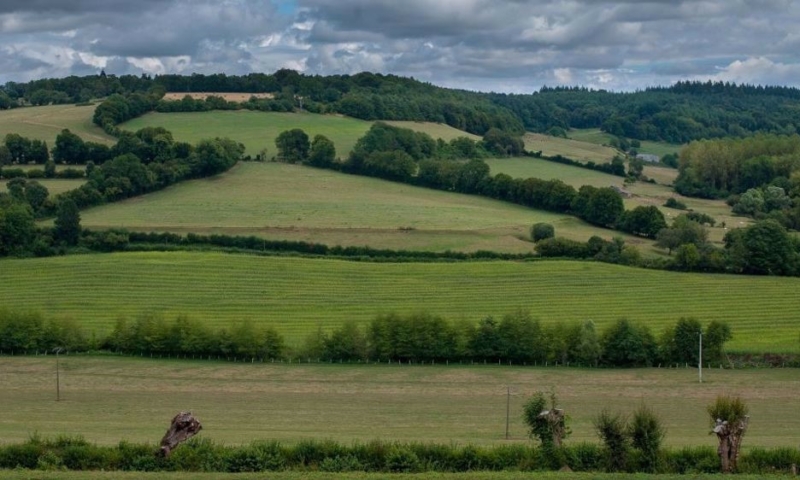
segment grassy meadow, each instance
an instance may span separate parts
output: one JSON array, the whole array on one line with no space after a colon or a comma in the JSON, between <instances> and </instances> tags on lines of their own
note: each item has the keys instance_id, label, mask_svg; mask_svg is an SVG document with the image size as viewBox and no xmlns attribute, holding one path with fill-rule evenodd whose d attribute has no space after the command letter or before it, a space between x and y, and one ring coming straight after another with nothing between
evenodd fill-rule
<instances>
[{"instance_id":1,"label":"grassy meadow","mask_svg":"<svg viewBox=\"0 0 800 480\"><path fill-rule=\"evenodd\" d=\"M277 239L300 240L336 245L368 245L379 248L443 251L448 250L471 251L486 249L509 252L530 252L534 245L526 240L531 224L538 222L553 223L560 235L583 241L596 234L610 239L613 232L594 227L571 216L536 210L495 200L416 187L394 182L295 165L272 163L241 163L228 173L212 178L185 182L151 194L86 210L81 213L83 225L90 228L123 227L139 230L256 235Z\"/></svg>"},{"instance_id":2,"label":"grassy meadow","mask_svg":"<svg viewBox=\"0 0 800 480\"><path fill-rule=\"evenodd\" d=\"M675 198L686 204L688 208L711 216L717 220L717 226L708 229L711 242L721 243L726 231L722 226L723 221L728 228L746 226L752 222L751 218L735 216L730 207L722 200L714 200L686 197L675 193L672 188L664 184L653 184L645 182L638 182L626 186L622 177L570 165L561 164L541 159L526 157L503 159L490 159L486 160L491 170L491 174L504 173L516 178L534 177L544 179L559 179L577 189L584 184L599 187L617 186L623 188L631 193L633 197L624 199L626 210L641 206L658 206L668 221L684 212L663 207L664 203L671 197ZM670 175L677 174L677 170L661 167L650 167L659 180L668 180ZM639 244L644 253L656 253L650 242L642 242L638 239L628 238L627 240ZM557 227L557 234L562 235Z\"/></svg>"},{"instance_id":3,"label":"grassy meadow","mask_svg":"<svg viewBox=\"0 0 800 480\"><path fill-rule=\"evenodd\" d=\"M605 145L609 144L613 136L598 129L573 129L568 132L568 138L578 141L590 143L598 145ZM640 153L644 153L657 155L661 157L665 155L679 152L683 145L666 143L667 142L640 141L641 147L637 149Z\"/></svg>"},{"instance_id":4,"label":"grassy meadow","mask_svg":"<svg viewBox=\"0 0 800 480\"><path fill-rule=\"evenodd\" d=\"M121 128L134 131L149 126L159 126L170 130L176 139L193 143L201 139L213 136L228 137L244 144L248 154L254 155L266 148L268 159L277 153L274 140L281 132L296 128L303 129L311 139L318 134L325 135L334 142L338 156L345 159L358 139L365 134L373 122L365 121L339 115L323 115L304 113L281 113L240 110L190 113L150 113L122 124ZM433 137L448 140L461 136L479 138L446 125L427 122L387 122L386 123L428 133Z\"/></svg>"},{"instance_id":5,"label":"grassy meadow","mask_svg":"<svg viewBox=\"0 0 800 480\"><path fill-rule=\"evenodd\" d=\"M40 259L7 259L0 262L0 305L12 309L41 311L44 315L76 318L89 332L109 333L118 317L133 318L143 313L159 313L171 318L182 313L218 329L243 320L275 327L291 344L298 345L316 328L332 329L350 320L363 324L382 313L430 312L452 320L463 319L476 322L487 315L501 316L522 307L545 324L593 320L601 330L623 317L649 325L656 335L682 317L695 317L704 322L719 320L729 322L735 337L728 344L729 351L791 353L800 350L798 317L800 278L789 278L677 273L579 261L428 263L376 263L339 260L180 252L154 252L81 255Z\"/></svg>"},{"instance_id":6,"label":"grassy meadow","mask_svg":"<svg viewBox=\"0 0 800 480\"><path fill-rule=\"evenodd\" d=\"M111 145L117 140L106 134L103 130L92 123L92 116L94 112L95 106L53 105L52 106L28 107L9 110L0 110L0 139L9 133L15 133L29 138L42 140L47 142L49 149L54 146L57 135L64 129L68 129L87 140Z\"/></svg>"},{"instance_id":7,"label":"grassy meadow","mask_svg":"<svg viewBox=\"0 0 800 480\"><path fill-rule=\"evenodd\" d=\"M551 156L560 155L577 161L584 162L593 161L596 163L609 163L619 152L615 149L598 144L534 133L526 133L523 138L526 150L533 152L542 151L542 155Z\"/></svg>"},{"instance_id":8,"label":"grassy meadow","mask_svg":"<svg viewBox=\"0 0 800 480\"><path fill-rule=\"evenodd\" d=\"M651 406L667 426L666 446L715 445L715 438L708 436L709 424L705 408L720 393L740 395L750 406L751 420L744 446L795 446L800 421L795 414L800 380L793 369L749 370L705 370L703 384L698 383L696 369L633 369L629 370L482 366L277 364L248 364L210 361L164 360L141 358L61 356L61 402L55 402L54 357L3 357L0 367L0 401L7 415L0 419L1 442L21 442L34 432L46 437L67 433L101 444L115 444L121 440L136 442L157 442L176 411L192 410L204 426L201 436L229 444L241 444L260 439L294 442L306 439L331 439L345 443L373 439L468 444L505 444L507 387L510 391L510 442L529 442L521 416L523 402L537 390L554 389L570 418L572 434L568 442L597 442L591 421L604 407L627 414L643 403Z\"/></svg>"}]
</instances>

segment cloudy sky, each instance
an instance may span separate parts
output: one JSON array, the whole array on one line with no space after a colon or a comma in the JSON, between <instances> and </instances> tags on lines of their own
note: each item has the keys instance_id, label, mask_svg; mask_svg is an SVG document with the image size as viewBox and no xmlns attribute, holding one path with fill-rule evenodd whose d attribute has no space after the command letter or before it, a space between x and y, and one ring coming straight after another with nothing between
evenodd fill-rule
<instances>
[{"instance_id":1,"label":"cloudy sky","mask_svg":"<svg viewBox=\"0 0 800 480\"><path fill-rule=\"evenodd\" d=\"M103 69L113 74L214 73L240 74L290 68L312 74L334 74L370 71L410 76L440 85L486 91L531 92L544 85L579 85L616 90L629 90L655 85L667 85L679 79L709 79L761 84L800 86L800 0L374 0L0 0L0 83L46 77L93 74Z\"/></svg>"}]
</instances>

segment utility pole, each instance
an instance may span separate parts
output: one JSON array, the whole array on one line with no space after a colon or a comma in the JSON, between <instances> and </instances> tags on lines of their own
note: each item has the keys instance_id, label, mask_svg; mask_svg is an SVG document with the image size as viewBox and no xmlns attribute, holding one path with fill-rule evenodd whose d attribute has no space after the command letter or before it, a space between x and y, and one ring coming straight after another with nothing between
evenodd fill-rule
<instances>
[{"instance_id":1,"label":"utility pole","mask_svg":"<svg viewBox=\"0 0 800 480\"><path fill-rule=\"evenodd\" d=\"M56 375L57 397L57 401L60 401L60 372L59 357L59 353L63 349L59 347L54 349L56 356Z\"/></svg>"},{"instance_id":2,"label":"utility pole","mask_svg":"<svg viewBox=\"0 0 800 480\"><path fill-rule=\"evenodd\" d=\"M702 383L702 330L699 334L699 358L698 365L699 379L699 383Z\"/></svg>"},{"instance_id":3,"label":"utility pole","mask_svg":"<svg viewBox=\"0 0 800 480\"><path fill-rule=\"evenodd\" d=\"M505 439L508 440L509 438L509 430L510 408L510 386L507 386L507 407L506 424Z\"/></svg>"}]
</instances>

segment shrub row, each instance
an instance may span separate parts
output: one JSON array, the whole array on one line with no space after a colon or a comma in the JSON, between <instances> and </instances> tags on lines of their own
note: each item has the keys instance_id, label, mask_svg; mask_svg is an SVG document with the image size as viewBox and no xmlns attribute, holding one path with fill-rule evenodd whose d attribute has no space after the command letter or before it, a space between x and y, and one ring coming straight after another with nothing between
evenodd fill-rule
<instances>
[{"instance_id":1,"label":"shrub row","mask_svg":"<svg viewBox=\"0 0 800 480\"><path fill-rule=\"evenodd\" d=\"M179 447L166 459L157 457L155 445L121 442L115 446L100 446L89 443L81 437L60 436L54 439L44 439L34 436L25 443L0 445L0 468L10 469L71 470L221 472L305 471L350 472L354 471L398 473L403 472L455 472L512 470L517 471L558 470L567 465L572 471L605 471L609 463L608 452L596 444L582 443L561 447L559 451L522 445L483 446L425 443L405 443L378 441L345 445L329 440L307 440L292 445L271 441L258 441L242 446L225 446L204 438L194 438ZM714 447L704 446L662 451L656 472L684 474L717 472L720 466ZM738 472L756 474L789 472L794 464L800 463L800 451L792 448L755 448L742 455ZM642 460L632 451L627 471L632 472L642 471Z\"/></svg>"},{"instance_id":2,"label":"shrub row","mask_svg":"<svg viewBox=\"0 0 800 480\"><path fill-rule=\"evenodd\" d=\"M441 317L423 313L404 315L393 314L376 316L365 328L349 322L330 332L318 330L307 337L302 347L289 349L281 335L274 328L258 328L247 321L214 331L199 321L180 316L171 322L158 315L144 314L130 322L119 318L113 330L107 337L90 339L76 322L69 320L45 320L41 314L0 310L0 351L8 353L49 351L57 347L76 352L98 349L137 355L149 354L263 360L300 358L327 361L370 361L428 363L462 362L499 363L523 365L549 364L625 367L697 363L697 338L700 331L704 333L704 360L718 364L722 359L722 346L731 336L726 324L712 322L704 329L696 319L680 319L675 326L665 330L658 342L647 327L622 319L600 334L591 322L543 326L527 312L519 311L505 315L498 320L488 316L476 324L468 321L451 322Z\"/></svg>"},{"instance_id":3,"label":"shrub row","mask_svg":"<svg viewBox=\"0 0 800 480\"><path fill-rule=\"evenodd\" d=\"M42 169L32 169L26 170L19 168L9 168L0 168L0 179L12 179L16 178L39 179L51 178L64 179L76 179L83 178L86 173L82 170L73 168L69 168L57 171L51 177Z\"/></svg>"}]
</instances>

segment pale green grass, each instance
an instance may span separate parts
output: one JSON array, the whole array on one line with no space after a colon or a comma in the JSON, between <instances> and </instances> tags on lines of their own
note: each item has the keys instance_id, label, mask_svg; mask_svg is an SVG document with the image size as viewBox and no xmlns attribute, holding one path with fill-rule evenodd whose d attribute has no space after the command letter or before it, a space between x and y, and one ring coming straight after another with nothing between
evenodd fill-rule
<instances>
[{"instance_id":1,"label":"pale green grass","mask_svg":"<svg viewBox=\"0 0 800 480\"><path fill-rule=\"evenodd\" d=\"M386 123L403 128L411 129L420 132L426 133L435 139L438 138L448 141L461 137L469 138L475 141L481 140L480 136L474 135L442 123L405 121L387 121Z\"/></svg>"},{"instance_id":2,"label":"pale green grass","mask_svg":"<svg viewBox=\"0 0 800 480\"><path fill-rule=\"evenodd\" d=\"M303 129L311 139L318 134L325 135L334 142L339 158L346 158L359 138L365 134L373 123L339 115L322 115L303 113L287 113L240 111L215 111L195 113L152 113L122 124L121 129L136 130L148 126L160 126L172 131L176 139L193 143L201 139L217 136L231 138L246 145L248 154L255 155L266 147L268 159L277 153L274 140L283 131L296 128ZM461 136L478 139L478 137L445 125L428 122L411 122L397 121L388 123L397 126L427 133L436 138L441 138L448 141Z\"/></svg>"},{"instance_id":3,"label":"pale green grass","mask_svg":"<svg viewBox=\"0 0 800 480\"><path fill-rule=\"evenodd\" d=\"M47 142L49 148L53 148L58 134L65 128L80 136L85 140L112 145L116 140L92 123L92 116L96 106L55 105L53 106L29 107L0 111L0 139L9 133L15 133L29 138L42 140Z\"/></svg>"},{"instance_id":4,"label":"pale green grass","mask_svg":"<svg viewBox=\"0 0 800 480\"><path fill-rule=\"evenodd\" d=\"M794 369L748 370L737 371L713 369L705 372L705 382L699 385L695 369L641 369L629 370L486 366L263 364L105 357L61 357L61 402L55 402L54 357L3 357L0 366L0 397L5 415L0 420L0 442L20 442L36 431L44 437L67 433L101 444L115 444L121 440L157 443L175 412L191 410L204 425L200 436L229 444L243 444L259 439L293 443L305 439L331 439L345 443L374 440L477 444L529 443L521 416L523 402L536 391L554 389L569 417L572 433L567 442L598 442L591 421L604 408L627 414L643 403L653 408L667 426L666 446L717 445L714 437L708 435L709 423L705 407L721 393L740 395L750 406L750 426L743 446L796 446L800 421L796 414L800 377ZM507 388L510 388L510 440L505 440Z\"/></svg>"},{"instance_id":5,"label":"pale green grass","mask_svg":"<svg viewBox=\"0 0 800 480\"><path fill-rule=\"evenodd\" d=\"M48 316L71 317L101 335L109 332L120 315L131 319L146 312L162 313L170 318L182 313L217 328L248 319L257 325L274 327L295 346L319 326L330 330L350 320L363 324L382 313L396 312L404 314L423 311L453 319L463 318L475 322L488 315L501 316L522 307L547 325L592 319L601 330L623 317L649 325L656 335L682 317L695 317L705 323L714 320L729 322L734 334L729 350L755 352L798 352L800 296L796 295L800 284L799 278L760 277L680 273L577 261L433 263L404 263L394 264L283 257L263 257L217 253L157 252L81 255L40 259L7 259L0 261L0 305L13 309L37 310Z\"/></svg>"},{"instance_id":6,"label":"pale green grass","mask_svg":"<svg viewBox=\"0 0 800 480\"><path fill-rule=\"evenodd\" d=\"M120 125L120 128L133 131L146 127L163 127L172 132L176 139L193 143L205 138L228 137L244 144L248 154L255 155L266 148L268 158L275 156L277 151L274 140L283 131L298 128L303 129L311 139L318 134L324 135L334 142L338 156L345 158L357 141L371 127L371 122L364 121L342 116L301 113L286 113L262 112L241 110L188 113L150 113Z\"/></svg>"},{"instance_id":7,"label":"pale green grass","mask_svg":"<svg viewBox=\"0 0 800 480\"><path fill-rule=\"evenodd\" d=\"M576 166L562 164L546 160L530 157L517 157L513 158L491 159L484 160L490 167L492 176L502 172L514 178L527 178L532 177L547 180L558 179L578 189L583 185L591 185L597 187L607 187L614 185L622 187L623 183L623 178L605 173Z\"/></svg>"},{"instance_id":8,"label":"pale green grass","mask_svg":"<svg viewBox=\"0 0 800 480\"><path fill-rule=\"evenodd\" d=\"M619 152L615 149L597 144L533 133L527 133L523 138L526 150L533 152L542 151L543 155L550 156L560 155L581 162L585 162L592 161L596 163L608 163Z\"/></svg>"},{"instance_id":9,"label":"pale green grass","mask_svg":"<svg viewBox=\"0 0 800 480\"><path fill-rule=\"evenodd\" d=\"M548 180L558 179L578 189L583 185L591 185L597 187L617 186L628 191L634 196L624 199L625 208L630 209L637 207L653 205L659 207L669 224L676 216L686 212L662 207L667 200L673 197L685 203L688 208L712 216L717 222L717 226L709 229L709 239L720 245L726 231L722 226L723 221L727 228L744 227L752 222L750 218L735 216L730 207L723 200L713 200L685 197L676 193L667 185L641 182L625 185L624 178L575 166L561 164L540 159L523 157L516 158L487 160L492 174L505 173L516 178L536 177ZM644 253L654 254L661 251L654 248L652 243L631 237L622 236L628 241L641 247ZM662 167L650 167L661 180L667 179L675 170Z\"/></svg>"},{"instance_id":10,"label":"pale green grass","mask_svg":"<svg viewBox=\"0 0 800 480\"><path fill-rule=\"evenodd\" d=\"M85 179L36 179L31 181L36 181L47 188L51 196L78 188L85 183ZM0 180L0 192L5 192L8 180Z\"/></svg>"},{"instance_id":11,"label":"pale green grass","mask_svg":"<svg viewBox=\"0 0 800 480\"><path fill-rule=\"evenodd\" d=\"M593 227L571 216L551 213L480 197L432 190L371 178L300 166L274 163L243 163L223 175L209 179L189 181L152 194L87 210L82 213L82 225L93 228L120 227L141 230L259 235L267 238L304 240L334 245L367 245L382 248L442 251L447 250L473 251L483 249L512 252L530 252L534 246L526 240L531 224L538 222L553 223L560 235L584 241L594 234L610 238L614 232Z\"/></svg>"},{"instance_id":12,"label":"pale green grass","mask_svg":"<svg viewBox=\"0 0 800 480\"><path fill-rule=\"evenodd\" d=\"M608 145L613 137L613 136L598 129L573 129L568 132L568 137L575 140L600 145ZM683 146L678 144L672 144L664 142L640 141L641 147L637 149L640 153L654 154L662 157L667 154L678 153Z\"/></svg>"}]
</instances>

